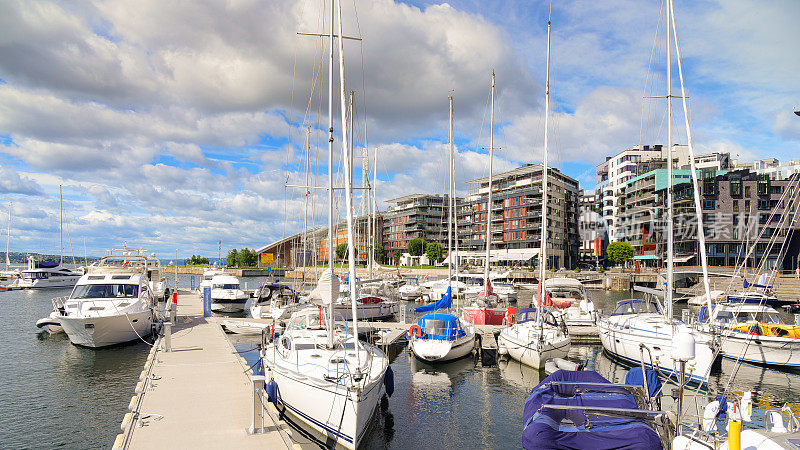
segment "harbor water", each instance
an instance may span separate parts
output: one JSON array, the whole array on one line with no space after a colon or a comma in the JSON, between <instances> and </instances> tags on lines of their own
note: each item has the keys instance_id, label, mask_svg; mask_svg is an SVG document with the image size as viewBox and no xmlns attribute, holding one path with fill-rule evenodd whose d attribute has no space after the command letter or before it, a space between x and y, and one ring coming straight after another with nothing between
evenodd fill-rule
<instances>
[{"instance_id":1,"label":"harbor water","mask_svg":"<svg viewBox=\"0 0 800 450\"><path fill-rule=\"evenodd\" d=\"M63 335L50 336L37 332L35 321L51 312L51 298L69 294L69 289L1 292L0 331L0 448L106 448L111 446L149 350L147 342L137 342L100 350L76 347ZM382 408L364 442L365 448L521 448L522 410L528 393L546 375L510 360L486 367L472 357L441 365L430 365L414 359L403 344L390 347L391 366L395 375L395 391L386 408ZM800 375L742 364L730 387L732 392L755 391L755 406L762 410L796 401L800 386ZM582 360L612 381L622 381L628 369L605 356L600 345L573 345L569 357ZM631 294L605 291L588 291L596 304L608 314L615 301ZM721 373L712 377L712 391L725 386L734 367L732 362L724 361ZM522 307L530 302L531 292L522 290L519 303ZM189 276L180 275L180 288L189 288ZM256 288L259 278L243 278L250 288ZM247 338L233 338L246 347Z\"/></svg>"}]
</instances>

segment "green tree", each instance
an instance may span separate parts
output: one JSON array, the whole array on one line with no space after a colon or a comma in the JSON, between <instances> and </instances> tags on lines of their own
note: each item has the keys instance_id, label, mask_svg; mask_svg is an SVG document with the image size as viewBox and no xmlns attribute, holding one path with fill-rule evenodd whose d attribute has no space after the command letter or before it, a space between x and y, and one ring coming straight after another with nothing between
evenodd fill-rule
<instances>
[{"instance_id":1,"label":"green tree","mask_svg":"<svg viewBox=\"0 0 800 450\"><path fill-rule=\"evenodd\" d=\"M633 247L630 243L622 241L618 241L610 244L607 248L607 253L609 257L613 262L617 264L621 264L631 259L635 252Z\"/></svg>"},{"instance_id":2,"label":"green tree","mask_svg":"<svg viewBox=\"0 0 800 450\"><path fill-rule=\"evenodd\" d=\"M235 267L237 265L238 253L237 249L233 249L229 250L227 257L227 266L231 267Z\"/></svg>"},{"instance_id":3,"label":"green tree","mask_svg":"<svg viewBox=\"0 0 800 450\"><path fill-rule=\"evenodd\" d=\"M434 263L437 263L443 259L444 253L443 248L440 243L436 242L432 242L427 244L426 248L425 253L429 260Z\"/></svg>"},{"instance_id":4,"label":"green tree","mask_svg":"<svg viewBox=\"0 0 800 450\"><path fill-rule=\"evenodd\" d=\"M399 249L394 249L392 253L393 253L394 259L393 263L396 265L399 265L400 259L403 253L403 250Z\"/></svg>"},{"instance_id":5,"label":"green tree","mask_svg":"<svg viewBox=\"0 0 800 450\"><path fill-rule=\"evenodd\" d=\"M386 253L382 244L378 243L376 243L374 249L374 254L376 262L383 264L385 263L386 255Z\"/></svg>"},{"instance_id":6,"label":"green tree","mask_svg":"<svg viewBox=\"0 0 800 450\"><path fill-rule=\"evenodd\" d=\"M336 246L336 255L339 260L341 260L345 259L348 255L348 244L346 243L341 243Z\"/></svg>"},{"instance_id":7,"label":"green tree","mask_svg":"<svg viewBox=\"0 0 800 450\"><path fill-rule=\"evenodd\" d=\"M424 239L420 238L416 238L409 241L408 246L408 252L413 256L420 256L424 253L425 249L425 243Z\"/></svg>"},{"instance_id":8,"label":"green tree","mask_svg":"<svg viewBox=\"0 0 800 450\"><path fill-rule=\"evenodd\" d=\"M245 247L239 250L236 259L236 265L239 267L251 267L255 266L256 262L256 255L254 250Z\"/></svg>"}]
</instances>

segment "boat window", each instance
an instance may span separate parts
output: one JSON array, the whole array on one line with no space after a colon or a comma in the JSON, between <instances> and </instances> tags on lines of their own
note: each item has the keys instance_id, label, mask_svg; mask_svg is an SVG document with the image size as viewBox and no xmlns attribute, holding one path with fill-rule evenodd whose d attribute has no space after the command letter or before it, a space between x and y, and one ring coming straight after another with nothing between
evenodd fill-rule
<instances>
[{"instance_id":1,"label":"boat window","mask_svg":"<svg viewBox=\"0 0 800 450\"><path fill-rule=\"evenodd\" d=\"M91 284L87 285L80 285L76 286L71 298L76 299L109 298L136 298L138 295L139 286L130 284Z\"/></svg>"},{"instance_id":2,"label":"boat window","mask_svg":"<svg viewBox=\"0 0 800 450\"><path fill-rule=\"evenodd\" d=\"M239 289L239 285L235 284L217 284L212 286L214 287L212 288L219 289L230 289L232 290Z\"/></svg>"},{"instance_id":3,"label":"boat window","mask_svg":"<svg viewBox=\"0 0 800 450\"><path fill-rule=\"evenodd\" d=\"M655 302L642 300L630 300L624 301L618 303L612 315L640 314L641 313L661 313L660 309Z\"/></svg>"},{"instance_id":4,"label":"boat window","mask_svg":"<svg viewBox=\"0 0 800 450\"><path fill-rule=\"evenodd\" d=\"M345 350L351 350L355 348L354 346L354 342L350 341L344 343L340 342L336 344L336 349L340 350L344 349Z\"/></svg>"},{"instance_id":5,"label":"boat window","mask_svg":"<svg viewBox=\"0 0 800 450\"><path fill-rule=\"evenodd\" d=\"M748 313L748 320L753 322L781 324L782 322L776 313L768 312L760 312L756 313Z\"/></svg>"},{"instance_id":6,"label":"boat window","mask_svg":"<svg viewBox=\"0 0 800 450\"><path fill-rule=\"evenodd\" d=\"M579 288L567 287L556 287L552 288L547 289L551 296L559 298L566 298L577 299L579 300L583 298L583 294Z\"/></svg>"},{"instance_id":7,"label":"boat window","mask_svg":"<svg viewBox=\"0 0 800 450\"><path fill-rule=\"evenodd\" d=\"M724 324L732 323L733 324L737 323L737 319L735 315L730 311L720 311L716 316L716 320Z\"/></svg>"},{"instance_id":8,"label":"boat window","mask_svg":"<svg viewBox=\"0 0 800 450\"><path fill-rule=\"evenodd\" d=\"M447 323L442 320L426 320L425 323L424 330L423 330L425 334L443 334L447 328Z\"/></svg>"},{"instance_id":9,"label":"boat window","mask_svg":"<svg viewBox=\"0 0 800 450\"><path fill-rule=\"evenodd\" d=\"M299 344L295 344L294 347L295 350L307 350L314 349L316 348L315 344L311 343L301 343Z\"/></svg>"}]
</instances>

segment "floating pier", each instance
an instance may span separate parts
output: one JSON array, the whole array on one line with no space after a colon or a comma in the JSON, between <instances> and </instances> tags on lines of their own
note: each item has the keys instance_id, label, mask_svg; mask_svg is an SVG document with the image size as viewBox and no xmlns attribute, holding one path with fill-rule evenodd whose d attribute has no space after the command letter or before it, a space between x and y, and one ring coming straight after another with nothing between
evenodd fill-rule
<instances>
[{"instance_id":1,"label":"floating pier","mask_svg":"<svg viewBox=\"0 0 800 450\"><path fill-rule=\"evenodd\" d=\"M126 414L121 425L122 433L118 435L113 448L118 449L183 448L305 448L309 443L292 434L291 429L271 412L272 405L263 400L263 376L260 385L251 375L246 364L226 337L220 325L221 317L203 317L201 300L197 294L181 292L178 297L178 311L176 323L155 344L148 357Z\"/></svg>"}]
</instances>

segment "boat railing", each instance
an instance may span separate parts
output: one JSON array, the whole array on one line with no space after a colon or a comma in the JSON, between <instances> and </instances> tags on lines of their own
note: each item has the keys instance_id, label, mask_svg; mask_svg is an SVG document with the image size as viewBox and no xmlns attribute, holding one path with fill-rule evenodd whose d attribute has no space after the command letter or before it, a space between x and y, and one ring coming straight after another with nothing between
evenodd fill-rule
<instances>
[{"instance_id":1,"label":"boat railing","mask_svg":"<svg viewBox=\"0 0 800 450\"><path fill-rule=\"evenodd\" d=\"M59 297L56 297L51 300L54 310L61 312L63 312L65 307L65 303L69 298L69 296L63 296Z\"/></svg>"}]
</instances>

